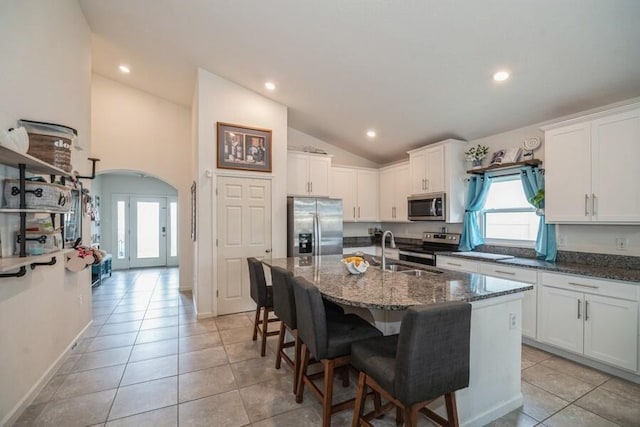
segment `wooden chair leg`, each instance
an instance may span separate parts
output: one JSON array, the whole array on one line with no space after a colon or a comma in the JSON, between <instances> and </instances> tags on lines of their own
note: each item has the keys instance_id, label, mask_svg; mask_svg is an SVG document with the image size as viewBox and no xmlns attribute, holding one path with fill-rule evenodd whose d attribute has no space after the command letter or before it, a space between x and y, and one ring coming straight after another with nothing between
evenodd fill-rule
<instances>
[{"instance_id":1,"label":"wooden chair leg","mask_svg":"<svg viewBox=\"0 0 640 427\"><path fill-rule=\"evenodd\" d=\"M256 311L254 323L253 338L252 336L253 341L256 341L257 339L258 327L260 320L260 312L261 308L258 306L256 309Z\"/></svg>"},{"instance_id":2,"label":"wooden chair leg","mask_svg":"<svg viewBox=\"0 0 640 427\"><path fill-rule=\"evenodd\" d=\"M279 370L281 366L281 362L282 358L281 353L283 349L285 335L286 333L285 326L284 322L281 322L280 330L279 334L277 347L276 352L276 357L275 368Z\"/></svg>"},{"instance_id":3,"label":"wooden chair leg","mask_svg":"<svg viewBox=\"0 0 640 427\"><path fill-rule=\"evenodd\" d=\"M376 391L374 391L373 399L374 403L374 409L376 412L379 411L382 406L381 397L380 393ZM378 418L381 418L385 415L381 414Z\"/></svg>"},{"instance_id":4,"label":"wooden chair leg","mask_svg":"<svg viewBox=\"0 0 640 427\"><path fill-rule=\"evenodd\" d=\"M262 339L261 352L261 356L264 357L266 353L266 346L267 338L268 326L269 310L266 306L263 311L263 324L261 334Z\"/></svg>"},{"instance_id":5,"label":"wooden chair leg","mask_svg":"<svg viewBox=\"0 0 640 427\"><path fill-rule=\"evenodd\" d=\"M357 388L356 397L353 415L351 427L356 427L360 426L364 408L364 404L366 399L367 390L366 379L366 375L363 371L359 373Z\"/></svg>"},{"instance_id":6,"label":"wooden chair leg","mask_svg":"<svg viewBox=\"0 0 640 427\"><path fill-rule=\"evenodd\" d=\"M449 426L454 427L458 427L459 423L457 411L457 406L456 402L455 393L449 393L444 395L445 400L448 422L449 420Z\"/></svg>"},{"instance_id":7,"label":"wooden chair leg","mask_svg":"<svg viewBox=\"0 0 640 427\"><path fill-rule=\"evenodd\" d=\"M402 426L404 423L404 419L403 412L401 408L396 406L396 426Z\"/></svg>"},{"instance_id":8,"label":"wooden chair leg","mask_svg":"<svg viewBox=\"0 0 640 427\"><path fill-rule=\"evenodd\" d=\"M412 406L407 406L404 408L405 426L408 427L417 427L417 418L418 412L416 407Z\"/></svg>"},{"instance_id":9,"label":"wooden chair leg","mask_svg":"<svg viewBox=\"0 0 640 427\"><path fill-rule=\"evenodd\" d=\"M305 344L302 344L300 366L297 380L296 399L296 403L302 403L303 399L304 387L304 377L306 373L308 365L309 359L309 353L308 349Z\"/></svg>"},{"instance_id":10,"label":"wooden chair leg","mask_svg":"<svg viewBox=\"0 0 640 427\"><path fill-rule=\"evenodd\" d=\"M333 386L335 370L335 364L334 360L323 360L322 362L324 365L324 382L323 405L323 414L322 423L323 427L330 427L331 423L332 409L332 400Z\"/></svg>"},{"instance_id":11,"label":"wooden chair leg","mask_svg":"<svg viewBox=\"0 0 640 427\"><path fill-rule=\"evenodd\" d=\"M297 392L298 382L297 380L300 372L301 362L301 341L298 335L297 330L292 331L294 339L294 374L293 389L293 393L296 394Z\"/></svg>"}]
</instances>

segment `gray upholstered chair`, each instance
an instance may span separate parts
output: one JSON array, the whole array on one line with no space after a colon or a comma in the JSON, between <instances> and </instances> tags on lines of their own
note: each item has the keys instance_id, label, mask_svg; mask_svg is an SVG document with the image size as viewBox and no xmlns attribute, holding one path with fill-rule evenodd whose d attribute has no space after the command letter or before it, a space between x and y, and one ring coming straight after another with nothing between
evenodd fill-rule
<instances>
[{"instance_id":1,"label":"gray upholstered chair","mask_svg":"<svg viewBox=\"0 0 640 427\"><path fill-rule=\"evenodd\" d=\"M252 339L255 341L259 332L261 336L261 356L265 357L266 349L266 341L268 336L277 335L279 331L268 331L268 324L272 322L276 322L280 320L276 318L269 318L269 314L273 309L273 291L271 286L267 286L265 277L263 264L257 258L247 257L250 281L250 295L257 305L254 323L253 335ZM259 317L262 311L262 319Z\"/></svg>"},{"instance_id":2,"label":"gray upholstered chair","mask_svg":"<svg viewBox=\"0 0 640 427\"><path fill-rule=\"evenodd\" d=\"M467 387L469 382L470 328L471 304L463 302L451 302L434 305L411 307L403 318L399 334L355 342L351 350L352 365L360 371L352 427L364 424L371 425L367 422L396 406L400 423L404 417L407 426L417 426L417 413L421 412L442 426L459 426L454 391ZM368 386L390 402L379 410L363 415L364 402ZM448 420L444 419L425 406L429 403L444 394Z\"/></svg>"},{"instance_id":3,"label":"gray upholstered chair","mask_svg":"<svg viewBox=\"0 0 640 427\"><path fill-rule=\"evenodd\" d=\"M331 426L331 414L353 407L354 398L334 405L332 401L334 374L338 368L349 366L351 344L359 340L382 336L381 332L369 323L354 314L349 314L337 316L327 316L323 300L319 291L314 285L303 278L295 277L293 284L295 299L298 334L302 341L301 359L296 394L296 401L301 403L305 385L307 385L322 404L323 408L323 427ZM307 375L307 367L311 356L323 365L324 371L313 375ZM312 380L324 377L324 390L320 389ZM378 400L375 407L379 406Z\"/></svg>"},{"instance_id":4,"label":"gray upholstered chair","mask_svg":"<svg viewBox=\"0 0 640 427\"><path fill-rule=\"evenodd\" d=\"M293 287L293 274L287 270L276 266L272 266L271 270L273 293L273 307L275 315L281 320L281 324L276 354L276 360L275 365L276 369L280 369L283 358L287 364L291 367L294 373L293 392L296 393L297 387L297 380L300 364L301 346L301 342L297 332L297 325L295 299ZM337 315L343 315L344 311L341 307L329 301L323 300L326 312L328 316ZM286 344L284 341L287 329L295 340ZM284 350L290 347L294 347L294 359L290 358Z\"/></svg>"}]
</instances>

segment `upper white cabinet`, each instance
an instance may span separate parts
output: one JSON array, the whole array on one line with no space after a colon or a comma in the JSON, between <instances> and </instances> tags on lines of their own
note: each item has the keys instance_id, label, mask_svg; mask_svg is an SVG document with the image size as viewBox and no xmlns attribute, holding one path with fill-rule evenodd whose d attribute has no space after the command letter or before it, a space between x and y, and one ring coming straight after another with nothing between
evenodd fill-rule
<instances>
[{"instance_id":1,"label":"upper white cabinet","mask_svg":"<svg viewBox=\"0 0 640 427\"><path fill-rule=\"evenodd\" d=\"M424 194L444 191L445 169L445 154L443 145L423 148L410 153L410 182L411 194Z\"/></svg>"},{"instance_id":2,"label":"upper white cabinet","mask_svg":"<svg viewBox=\"0 0 640 427\"><path fill-rule=\"evenodd\" d=\"M372 169L341 167L331 167L331 178L330 197L335 198L343 199L343 215L344 221L360 221L364 222L379 221L378 214L379 176L378 170Z\"/></svg>"},{"instance_id":3,"label":"upper white cabinet","mask_svg":"<svg viewBox=\"0 0 640 427\"><path fill-rule=\"evenodd\" d=\"M446 194L446 223L452 223L463 222L465 190L464 184L466 176L465 169L465 158L464 153L467 142L453 139L449 139L444 141L414 150L408 152L410 157L409 166L409 184L410 194L416 195L443 192Z\"/></svg>"},{"instance_id":4,"label":"upper white cabinet","mask_svg":"<svg viewBox=\"0 0 640 427\"><path fill-rule=\"evenodd\" d=\"M607 223L640 223L640 170L637 166L637 161L640 157L640 106L636 105L617 110L613 113L594 115L544 128L545 132L545 198L546 220L551 223L557 222L574 223L596 222Z\"/></svg>"},{"instance_id":5,"label":"upper white cabinet","mask_svg":"<svg viewBox=\"0 0 640 427\"><path fill-rule=\"evenodd\" d=\"M410 193L409 188L409 164L402 164L380 169L380 196L379 213L381 221L390 222L397 222L408 221L407 214L407 200Z\"/></svg>"},{"instance_id":6,"label":"upper white cabinet","mask_svg":"<svg viewBox=\"0 0 640 427\"><path fill-rule=\"evenodd\" d=\"M331 158L325 155L306 154L289 152L287 158L288 161L287 166L288 171L287 180L287 195L302 196L327 197L330 193L329 184L330 180Z\"/></svg>"}]
</instances>

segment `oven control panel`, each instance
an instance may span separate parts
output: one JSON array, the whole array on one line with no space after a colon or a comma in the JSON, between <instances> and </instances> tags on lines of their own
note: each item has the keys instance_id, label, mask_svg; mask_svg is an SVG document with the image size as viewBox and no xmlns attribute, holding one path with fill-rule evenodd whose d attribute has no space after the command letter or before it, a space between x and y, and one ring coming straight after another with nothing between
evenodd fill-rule
<instances>
[{"instance_id":1,"label":"oven control panel","mask_svg":"<svg viewBox=\"0 0 640 427\"><path fill-rule=\"evenodd\" d=\"M423 235L423 242L442 243L454 245L459 243L460 234L454 233L440 233L425 232Z\"/></svg>"}]
</instances>

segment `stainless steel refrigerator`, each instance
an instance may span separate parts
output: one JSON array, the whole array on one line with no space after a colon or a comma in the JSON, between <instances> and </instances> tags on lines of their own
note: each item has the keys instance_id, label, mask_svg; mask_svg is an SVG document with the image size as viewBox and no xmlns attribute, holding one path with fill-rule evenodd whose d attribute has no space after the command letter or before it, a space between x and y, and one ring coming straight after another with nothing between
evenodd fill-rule
<instances>
[{"instance_id":1,"label":"stainless steel refrigerator","mask_svg":"<svg viewBox=\"0 0 640 427\"><path fill-rule=\"evenodd\" d=\"M301 256L342 254L343 240L343 221L342 200L338 199L299 197L287 197L287 257Z\"/></svg>"}]
</instances>

